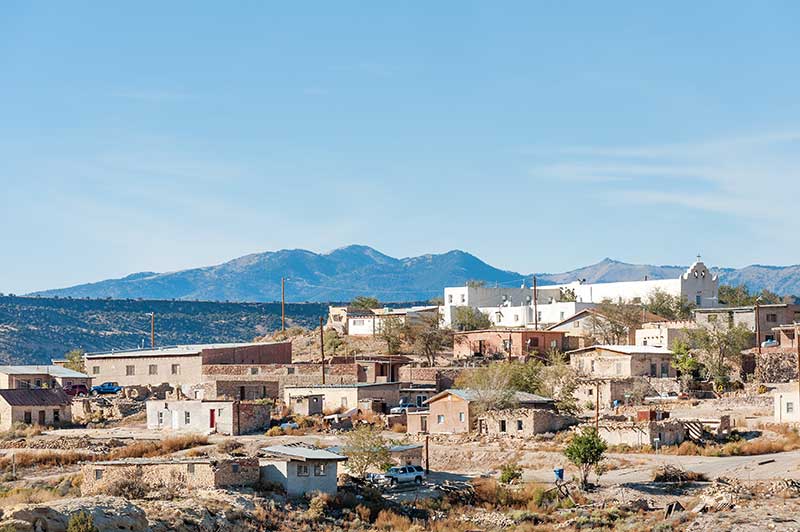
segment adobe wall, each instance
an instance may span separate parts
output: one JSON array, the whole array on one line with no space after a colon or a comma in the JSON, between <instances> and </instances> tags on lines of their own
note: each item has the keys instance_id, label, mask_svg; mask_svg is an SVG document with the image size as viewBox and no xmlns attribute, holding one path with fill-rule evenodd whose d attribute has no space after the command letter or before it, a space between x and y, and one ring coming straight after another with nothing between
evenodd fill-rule
<instances>
[{"instance_id":1,"label":"adobe wall","mask_svg":"<svg viewBox=\"0 0 800 532\"><path fill-rule=\"evenodd\" d=\"M550 410L517 408L486 412L480 419L479 424L485 434L518 437L529 437L537 434L557 432L578 423L577 419L570 416L561 415ZM505 421L505 431L501 431L502 425L501 421Z\"/></svg>"},{"instance_id":2,"label":"adobe wall","mask_svg":"<svg viewBox=\"0 0 800 532\"><path fill-rule=\"evenodd\" d=\"M265 343L233 348L229 347L203 349L201 355L203 365L212 364L216 365L223 364L244 365L283 364L292 364L292 345L289 341L277 343Z\"/></svg>"}]
</instances>

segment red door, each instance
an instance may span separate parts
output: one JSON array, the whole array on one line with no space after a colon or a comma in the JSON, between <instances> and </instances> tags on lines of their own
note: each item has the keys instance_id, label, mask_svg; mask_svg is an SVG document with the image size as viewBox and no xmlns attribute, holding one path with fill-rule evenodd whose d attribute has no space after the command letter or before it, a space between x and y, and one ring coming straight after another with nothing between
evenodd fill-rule
<instances>
[{"instance_id":1,"label":"red door","mask_svg":"<svg viewBox=\"0 0 800 532\"><path fill-rule=\"evenodd\" d=\"M216 426L215 420L216 410L214 409L210 409L210 428L215 428Z\"/></svg>"}]
</instances>

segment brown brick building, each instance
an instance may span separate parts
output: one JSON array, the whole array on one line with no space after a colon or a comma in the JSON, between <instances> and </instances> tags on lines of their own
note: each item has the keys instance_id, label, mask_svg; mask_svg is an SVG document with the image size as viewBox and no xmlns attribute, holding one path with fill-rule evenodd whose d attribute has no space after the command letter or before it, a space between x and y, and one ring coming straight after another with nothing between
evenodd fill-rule
<instances>
[{"instance_id":1,"label":"brown brick building","mask_svg":"<svg viewBox=\"0 0 800 532\"><path fill-rule=\"evenodd\" d=\"M517 357L542 355L551 350L566 351L569 347L565 342L565 332L518 328L495 328L482 330L454 333L454 358L467 358L475 356L492 356L497 355Z\"/></svg>"}]
</instances>

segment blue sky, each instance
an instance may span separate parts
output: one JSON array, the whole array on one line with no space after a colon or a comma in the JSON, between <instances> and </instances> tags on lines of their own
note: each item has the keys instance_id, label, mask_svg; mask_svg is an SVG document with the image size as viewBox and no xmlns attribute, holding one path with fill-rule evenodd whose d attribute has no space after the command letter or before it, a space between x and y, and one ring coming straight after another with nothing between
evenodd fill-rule
<instances>
[{"instance_id":1,"label":"blue sky","mask_svg":"<svg viewBox=\"0 0 800 532\"><path fill-rule=\"evenodd\" d=\"M789 2L403 2L236 3L224 6L212 2L52 3L24 1L0 4L0 291L21 293L145 271L165 271L216 263L251 252L300 247L322 252L351 243L367 244L396 257L462 248L497 266L520 271L562 271L610 257L630 262L688 264L698 252L713 266L800 263L795 199L800 197L800 31L800 4Z\"/></svg>"}]
</instances>

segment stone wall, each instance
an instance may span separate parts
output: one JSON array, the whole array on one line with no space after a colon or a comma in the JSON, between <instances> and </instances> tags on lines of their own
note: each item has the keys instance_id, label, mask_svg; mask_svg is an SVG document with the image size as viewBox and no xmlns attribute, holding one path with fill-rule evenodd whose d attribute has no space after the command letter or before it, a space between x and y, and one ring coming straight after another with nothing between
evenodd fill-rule
<instances>
[{"instance_id":1,"label":"stone wall","mask_svg":"<svg viewBox=\"0 0 800 532\"><path fill-rule=\"evenodd\" d=\"M516 437L527 437L544 433L553 433L578 423L577 419L570 416L561 415L555 412L548 410L518 408L487 412L479 418L478 425L482 434Z\"/></svg>"},{"instance_id":2,"label":"stone wall","mask_svg":"<svg viewBox=\"0 0 800 532\"><path fill-rule=\"evenodd\" d=\"M797 381L798 369L798 355L793 349L771 348L762 348L762 355L754 354L755 358L755 371L754 378L756 382L771 383L785 383Z\"/></svg>"},{"instance_id":3,"label":"stone wall","mask_svg":"<svg viewBox=\"0 0 800 532\"><path fill-rule=\"evenodd\" d=\"M645 445L655 446L655 438L659 439L658 446L677 445L684 441L686 432L684 425L680 421L667 419L663 421L635 422L605 422L600 424L599 433L601 438L611 445L627 445L633 447Z\"/></svg>"},{"instance_id":4,"label":"stone wall","mask_svg":"<svg viewBox=\"0 0 800 532\"><path fill-rule=\"evenodd\" d=\"M399 381L417 384L423 384L435 386L438 392L451 388L460 375L466 371L470 371L474 368L450 367L419 367L403 366L399 368Z\"/></svg>"}]
</instances>

